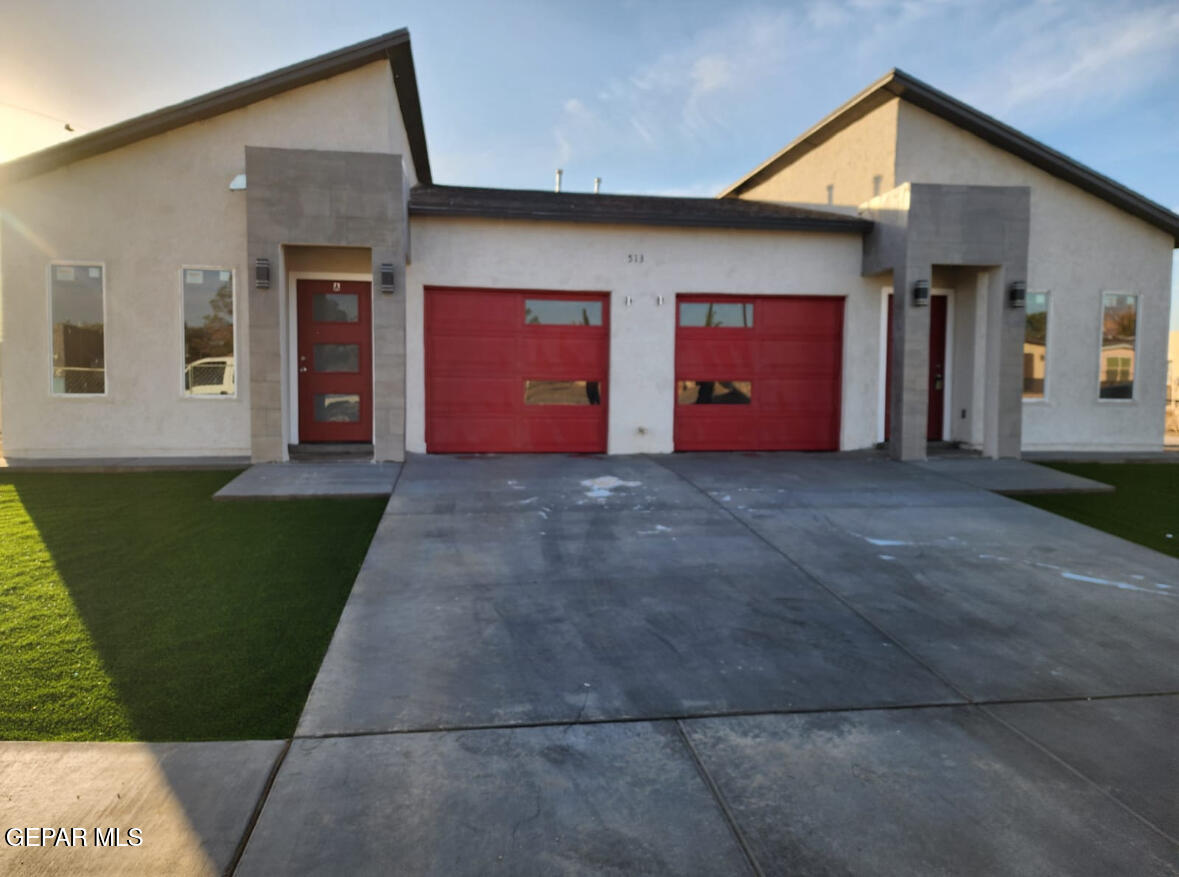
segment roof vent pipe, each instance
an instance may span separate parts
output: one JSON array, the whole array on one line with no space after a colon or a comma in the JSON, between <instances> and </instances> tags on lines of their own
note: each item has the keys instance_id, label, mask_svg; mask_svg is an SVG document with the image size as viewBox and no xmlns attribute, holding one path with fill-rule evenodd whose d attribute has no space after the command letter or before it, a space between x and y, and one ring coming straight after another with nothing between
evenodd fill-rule
<instances>
[{"instance_id":1,"label":"roof vent pipe","mask_svg":"<svg viewBox=\"0 0 1179 877\"><path fill-rule=\"evenodd\" d=\"M561 193L561 186L562 182L563 170L558 168L555 175L555 187L554 191L557 193Z\"/></svg>"},{"instance_id":2,"label":"roof vent pipe","mask_svg":"<svg viewBox=\"0 0 1179 877\"><path fill-rule=\"evenodd\" d=\"M599 194L601 185L602 179L601 177L594 177L594 194Z\"/></svg>"}]
</instances>

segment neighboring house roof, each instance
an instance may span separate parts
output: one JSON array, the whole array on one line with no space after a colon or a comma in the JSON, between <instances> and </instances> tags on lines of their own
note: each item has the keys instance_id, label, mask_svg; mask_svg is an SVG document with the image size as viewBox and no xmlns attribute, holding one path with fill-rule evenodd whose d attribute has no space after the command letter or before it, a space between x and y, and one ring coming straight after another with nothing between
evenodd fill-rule
<instances>
[{"instance_id":1,"label":"neighboring house roof","mask_svg":"<svg viewBox=\"0 0 1179 877\"><path fill-rule=\"evenodd\" d=\"M519 190L430 185L418 185L410 192L409 211L412 216L478 217L482 218L744 229L822 231L861 233L871 228L872 222L849 215L752 200L670 197Z\"/></svg>"},{"instance_id":2,"label":"neighboring house roof","mask_svg":"<svg viewBox=\"0 0 1179 877\"><path fill-rule=\"evenodd\" d=\"M1161 205L1007 125L940 91L898 69L894 69L797 138L779 152L721 193L722 198L741 194L769 174L795 161L875 109L895 98L901 98L957 126L1051 174L1084 190L1167 232L1179 243L1179 216Z\"/></svg>"},{"instance_id":3,"label":"neighboring house roof","mask_svg":"<svg viewBox=\"0 0 1179 877\"><path fill-rule=\"evenodd\" d=\"M279 94L385 59L389 62L414 165L419 181L429 183L431 176L424 129L408 30L401 29L263 75L255 78L94 131L0 165L0 184L26 179L82 159L97 155L173 129L231 111Z\"/></svg>"}]
</instances>

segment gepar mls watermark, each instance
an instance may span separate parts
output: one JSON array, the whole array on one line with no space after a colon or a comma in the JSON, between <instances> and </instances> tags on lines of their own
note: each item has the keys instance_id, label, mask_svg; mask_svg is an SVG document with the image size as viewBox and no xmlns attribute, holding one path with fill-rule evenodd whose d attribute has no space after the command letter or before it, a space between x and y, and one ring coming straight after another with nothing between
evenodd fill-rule
<instances>
[{"instance_id":1,"label":"gepar mls watermark","mask_svg":"<svg viewBox=\"0 0 1179 877\"><path fill-rule=\"evenodd\" d=\"M143 844L142 829L135 827L125 829L117 827L64 827L60 826L38 827L8 827L4 833L5 844L9 847L72 847L129 848L138 847Z\"/></svg>"}]
</instances>

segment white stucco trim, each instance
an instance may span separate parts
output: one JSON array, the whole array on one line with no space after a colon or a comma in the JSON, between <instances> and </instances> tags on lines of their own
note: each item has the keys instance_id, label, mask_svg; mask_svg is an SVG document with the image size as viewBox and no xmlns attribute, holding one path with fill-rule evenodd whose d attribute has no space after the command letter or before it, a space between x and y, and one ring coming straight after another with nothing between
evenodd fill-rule
<instances>
[{"instance_id":1,"label":"white stucco trim","mask_svg":"<svg viewBox=\"0 0 1179 877\"><path fill-rule=\"evenodd\" d=\"M290 457L285 444L299 444L298 358L297 282L304 279L311 280L359 281L369 283L371 297L373 284L373 275L345 272L320 272L292 271L286 273L286 287L281 300L286 304L285 313L280 312L280 321L285 320L287 331L281 334L286 338L286 350L280 354L286 359L286 368L282 371L286 375L287 385L282 395L288 409L287 423L289 432L288 442L284 442L283 459ZM375 322L372 318L370 302L370 388L375 387L375 358L372 354L375 343ZM373 429L375 434L375 413L376 405L372 403Z\"/></svg>"},{"instance_id":2,"label":"white stucco trim","mask_svg":"<svg viewBox=\"0 0 1179 877\"><path fill-rule=\"evenodd\" d=\"M239 398L240 379L238 291L236 269L223 265L212 265L182 264L178 269L179 289L179 332L180 346L178 359L180 367L178 374L180 399L184 400L207 401L224 401L235 400ZM187 367L185 361L185 328L184 297L185 291L184 272L189 269L194 270L228 271L231 275L233 332L234 392L226 395L196 394L186 393L184 386L184 373Z\"/></svg>"},{"instance_id":3,"label":"white stucco trim","mask_svg":"<svg viewBox=\"0 0 1179 877\"><path fill-rule=\"evenodd\" d=\"M45 304L47 321L48 387L49 398L53 400L65 399L76 400L104 400L110 396L110 387L107 338L109 329L107 282L107 266L104 260L78 260L52 259L46 264L45 279ZM87 393L55 393L53 388L53 271L54 266L71 266L100 267L102 274L103 353L104 390L101 394Z\"/></svg>"},{"instance_id":4,"label":"white stucco trim","mask_svg":"<svg viewBox=\"0 0 1179 877\"><path fill-rule=\"evenodd\" d=\"M1098 304L1097 387L1097 402L1102 405L1112 404L1119 405L1133 405L1138 401L1139 391L1140 340L1143 310L1143 297L1138 291L1114 289L1100 289L1098 296ZM1132 296L1135 300L1135 329L1132 366L1132 395L1129 399L1103 398L1100 395L1104 345L1104 299L1106 295Z\"/></svg>"},{"instance_id":5,"label":"white stucco trim","mask_svg":"<svg viewBox=\"0 0 1179 877\"><path fill-rule=\"evenodd\" d=\"M952 289L939 288L931 290L931 295L947 296L945 354L945 365L943 395L943 441L951 441L952 430L954 353L955 321L955 297ZM877 442L884 443L887 372L887 352L888 298L894 289L890 286L881 288L881 300L879 330L878 383L877 404Z\"/></svg>"}]
</instances>

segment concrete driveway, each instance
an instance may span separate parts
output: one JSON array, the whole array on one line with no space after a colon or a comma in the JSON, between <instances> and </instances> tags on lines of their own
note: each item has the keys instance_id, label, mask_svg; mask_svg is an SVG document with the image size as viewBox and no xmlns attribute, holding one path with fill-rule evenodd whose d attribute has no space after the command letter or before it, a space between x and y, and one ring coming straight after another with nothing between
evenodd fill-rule
<instances>
[{"instance_id":1,"label":"concrete driveway","mask_svg":"<svg viewBox=\"0 0 1179 877\"><path fill-rule=\"evenodd\" d=\"M941 470L855 455L679 455L666 458L530 457L417 457L405 465L299 724L245 847L237 873L578 874L1178 874L1179 855L1179 562L967 484Z\"/></svg>"}]
</instances>

